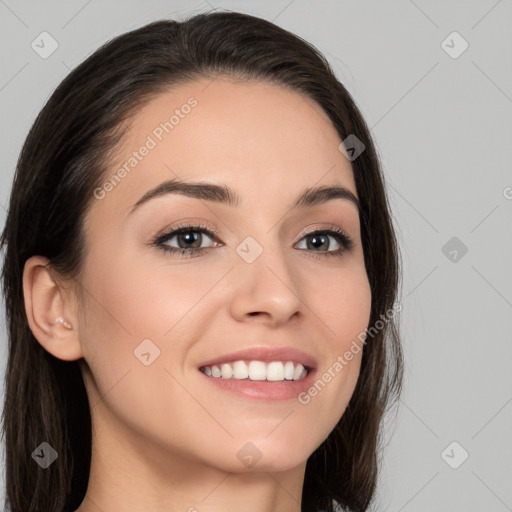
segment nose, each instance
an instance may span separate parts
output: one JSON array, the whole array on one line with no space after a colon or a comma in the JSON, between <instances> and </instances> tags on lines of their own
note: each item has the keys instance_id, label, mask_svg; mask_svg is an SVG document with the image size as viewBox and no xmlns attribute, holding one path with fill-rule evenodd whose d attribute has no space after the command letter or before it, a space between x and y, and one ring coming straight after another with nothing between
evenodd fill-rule
<instances>
[{"instance_id":1,"label":"nose","mask_svg":"<svg viewBox=\"0 0 512 512\"><path fill-rule=\"evenodd\" d=\"M265 246L262 253L251 264L236 254L235 270L231 274L233 292L230 307L231 316L240 322L249 320L267 323L273 327L284 324L294 318L300 317L303 313L304 304L299 284L299 276L291 266L291 262L286 260L286 255L281 247L277 247L277 242L275 247Z\"/></svg>"}]
</instances>

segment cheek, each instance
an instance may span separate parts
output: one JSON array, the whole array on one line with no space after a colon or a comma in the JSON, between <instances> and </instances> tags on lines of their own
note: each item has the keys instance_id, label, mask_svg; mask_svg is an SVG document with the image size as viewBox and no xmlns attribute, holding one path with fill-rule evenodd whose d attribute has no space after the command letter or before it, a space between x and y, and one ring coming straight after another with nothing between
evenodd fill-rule
<instances>
[{"instance_id":1,"label":"cheek","mask_svg":"<svg viewBox=\"0 0 512 512\"><path fill-rule=\"evenodd\" d=\"M84 274L84 285L86 289L86 322L80 330L80 337L84 347L84 356L92 373L89 391L92 404L99 404L97 412L106 408L124 423L144 435L164 439L181 431L181 425L176 425L176 406L194 408L194 402L182 387L175 382L183 382L181 370L190 342L187 334L196 328L194 307L212 286L216 277L195 273L192 279L189 272L179 270L179 265L172 268L147 264L143 260L127 253L114 259L91 257L88 261ZM151 364L144 365L144 355L149 353ZM193 412L197 416L202 413L198 406ZM194 329L189 326L194 321Z\"/></svg>"},{"instance_id":2,"label":"cheek","mask_svg":"<svg viewBox=\"0 0 512 512\"><path fill-rule=\"evenodd\" d=\"M327 435L337 423L343 414L357 384L364 347L365 332L368 327L371 310L371 288L363 265L348 266L338 273L330 274L330 278L322 293L312 293L310 307L321 320L320 326L325 334L322 364L318 369L317 377L311 388L299 399L299 403L305 408L309 410L308 415L324 419L312 429L318 429L317 436Z\"/></svg>"},{"instance_id":3,"label":"cheek","mask_svg":"<svg viewBox=\"0 0 512 512\"><path fill-rule=\"evenodd\" d=\"M187 354L198 333L212 321L211 314L218 311L218 307L210 308L212 295L208 293L226 270L213 273L205 266L196 265L194 271L186 269L187 263L171 265L167 262L146 261L143 255L124 252L112 258L91 255L87 263L84 275L84 285L86 289L86 323L80 334L86 360L91 369L100 393L104 394L115 387L122 404L133 404L139 407L138 400L143 401L144 393L156 399L155 403L145 399L149 414L151 406L158 406L158 390L166 389L166 400L171 398L168 387L172 379L165 370L173 374L180 374L185 364ZM140 382L134 390L129 382ZM144 358L154 361L147 365L143 363Z\"/></svg>"},{"instance_id":4,"label":"cheek","mask_svg":"<svg viewBox=\"0 0 512 512\"><path fill-rule=\"evenodd\" d=\"M194 308L208 292L219 278L204 266L195 266L193 271L185 265L171 265L159 262L155 264L155 259L141 257L140 253L131 255L119 256L112 262L103 263L91 261L89 276L85 284L90 291L91 299L88 305L102 331L117 332L117 337L130 339L132 344L145 338L168 339L175 329L181 328L180 322L194 315Z\"/></svg>"},{"instance_id":5,"label":"cheek","mask_svg":"<svg viewBox=\"0 0 512 512\"><path fill-rule=\"evenodd\" d=\"M314 273L313 281L308 285L311 292L309 296L308 306L323 323L323 330L330 341L328 345L331 351L335 349L336 351L345 350L368 326L371 310L371 290L364 264L359 260L355 260L334 273L330 270L323 273L318 271Z\"/></svg>"},{"instance_id":6,"label":"cheek","mask_svg":"<svg viewBox=\"0 0 512 512\"><path fill-rule=\"evenodd\" d=\"M334 290L326 299L332 306L328 316L328 320L334 331L339 334L339 349L342 349L353 340L363 333L368 326L371 309L371 292L369 284L366 275L358 279L347 279L340 286L337 294Z\"/></svg>"}]
</instances>

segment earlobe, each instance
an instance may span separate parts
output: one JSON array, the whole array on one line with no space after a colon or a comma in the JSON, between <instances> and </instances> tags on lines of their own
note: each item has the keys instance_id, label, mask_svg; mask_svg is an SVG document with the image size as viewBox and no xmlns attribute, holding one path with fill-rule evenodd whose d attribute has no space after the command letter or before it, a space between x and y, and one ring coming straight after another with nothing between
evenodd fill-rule
<instances>
[{"instance_id":1,"label":"earlobe","mask_svg":"<svg viewBox=\"0 0 512 512\"><path fill-rule=\"evenodd\" d=\"M71 329L73 328L71 324L70 324L65 320L61 317L59 317L55 319L55 324L59 323L65 326L66 328Z\"/></svg>"},{"instance_id":2,"label":"earlobe","mask_svg":"<svg viewBox=\"0 0 512 512\"><path fill-rule=\"evenodd\" d=\"M71 313L76 310L72 297L63 290L52 276L48 259L41 256L33 256L26 261L23 274L23 289L25 309L29 326L36 339L46 350L57 358L68 361L76 360L83 357L82 348L76 330L73 325L77 324Z\"/></svg>"}]
</instances>

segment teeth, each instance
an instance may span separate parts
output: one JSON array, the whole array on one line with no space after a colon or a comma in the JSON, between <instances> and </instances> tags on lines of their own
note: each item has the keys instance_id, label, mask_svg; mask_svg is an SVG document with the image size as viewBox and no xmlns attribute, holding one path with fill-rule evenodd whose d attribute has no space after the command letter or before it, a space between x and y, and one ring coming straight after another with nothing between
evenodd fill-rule
<instances>
[{"instance_id":1,"label":"teeth","mask_svg":"<svg viewBox=\"0 0 512 512\"><path fill-rule=\"evenodd\" d=\"M247 366L244 361L236 361L233 365L233 378L238 379L245 379L249 377L249 371ZM209 367L205 367L205 369L207 368Z\"/></svg>"},{"instance_id":2,"label":"teeth","mask_svg":"<svg viewBox=\"0 0 512 512\"><path fill-rule=\"evenodd\" d=\"M293 378L294 380L298 380L303 377L303 373L305 370L303 366L302 365L298 365L295 369L294 371Z\"/></svg>"},{"instance_id":3,"label":"teeth","mask_svg":"<svg viewBox=\"0 0 512 512\"><path fill-rule=\"evenodd\" d=\"M289 361L284 365L284 378L287 380L293 380L294 369L294 365L293 362Z\"/></svg>"},{"instance_id":4,"label":"teeth","mask_svg":"<svg viewBox=\"0 0 512 512\"><path fill-rule=\"evenodd\" d=\"M249 380L266 380L267 377L266 364L260 361L251 361L249 364Z\"/></svg>"},{"instance_id":5,"label":"teeth","mask_svg":"<svg viewBox=\"0 0 512 512\"><path fill-rule=\"evenodd\" d=\"M233 374L233 370L231 366L228 364L222 364L221 369L221 374L222 378L227 379L231 378Z\"/></svg>"},{"instance_id":6,"label":"teeth","mask_svg":"<svg viewBox=\"0 0 512 512\"><path fill-rule=\"evenodd\" d=\"M242 380L246 379L254 381L265 381L301 380L308 374L308 370L301 364L290 361L284 362L278 361L274 361L267 363L255 360L247 363L242 360L231 363L224 363L220 365L205 366L199 369L208 376L216 377L217 378Z\"/></svg>"},{"instance_id":7,"label":"teeth","mask_svg":"<svg viewBox=\"0 0 512 512\"><path fill-rule=\"evenodd\" d=\"M266 376L267 380L272 381L280 381L284 380L284 365L280 362L272 362L268 364L267 369Z\"/></svg>"}]
</instances>

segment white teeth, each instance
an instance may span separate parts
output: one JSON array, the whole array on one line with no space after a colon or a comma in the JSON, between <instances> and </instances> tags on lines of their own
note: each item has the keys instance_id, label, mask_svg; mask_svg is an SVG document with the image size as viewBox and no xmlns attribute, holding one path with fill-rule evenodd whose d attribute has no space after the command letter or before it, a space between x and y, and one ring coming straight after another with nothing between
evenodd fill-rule
<instances>
[{"instance_id":1,"label":"white teeth","mask_svg":"<svg viewBox=\"0 0 512 512\"><path fill-rule=\"evenodd\" d=\"M266 380L266 366L264 362L258 361L251 361L249 364L249 380Z\"/></svg>"},{"instance_id":2,"label":"white teeth","mask_svg":"<svg viewBox=\"0 0 512 512\"><path fill-rule=\"evenodd\" d=\"M294 365L293 362L289 361L284 365L284 378L287 380L293 380L294 369Z\"/></svg>"},{"instance_id":3,"label":"white teeth","mask_svg":"<svg viewBox=\"0 0 512 512\"><path fill-rule=\"evenodd\" d=\"M233 370L231 366L228 364L222 364L221 369L221 374L222 378L227 379L231 378L233 374Z\"/></svg>"},{"instance_id":4,"label":"white teeth","mask_svg":"<svg viewBox=\"0 0 512 512\"><path fill-rule=\"evenodd\" d=\"M245 379L249 377L249 371L247 366L244 361L236 361L233 365L233 378L238 379Z\"/></svg>"},{"instance_id":5,"label":"white teeth","mask_svg":"<svg viewBox=\"0 0 512 512\"><path fill-rule=\"evenodd\" d=\"M267 363L257 360L246 362L241 360L231 363L224 363L220 365L206 366L201 368L202 372L209 376L226 379L233 378L239 380L249 379L255 381L273 381L296 380L301 380L308 374L308 370L301 364L288 361L286 363L279 361L274 361Z\"/></svg>"},{"instance_id":6,"label":"white teeth","mask_svg":"<svg viewBox=\"0 0 512 512\"><path fill-rule=\"evenodd\" d=\"M272 362L268 364L267 369L266 376L267 380L272 381L279 381L284 380L284 365L280 362Z\"/></svg>"},{"instance_id":7,"label":"white teeth","mask_svg":"<svg viewBox=\"0 0 512 512\"><path fill-rule=\"evenodd\" d=\"M295 368L293 376L293 379L296 380L300 379L304 369L303 365L299 364L295 367Z\"/></svg>"}]
</instances>

